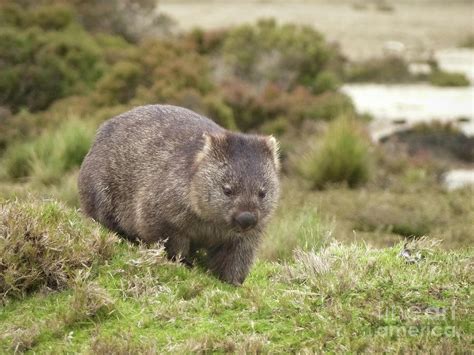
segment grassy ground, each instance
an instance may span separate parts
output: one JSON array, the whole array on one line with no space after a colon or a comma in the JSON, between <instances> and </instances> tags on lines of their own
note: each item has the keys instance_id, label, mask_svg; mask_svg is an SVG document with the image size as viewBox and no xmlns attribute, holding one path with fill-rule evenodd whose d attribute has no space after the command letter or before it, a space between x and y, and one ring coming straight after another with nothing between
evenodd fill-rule
<instances>
[{"instance_id":1,"label":"grassy ground","mask_svg":"<svg viewBox=\"0 0 474 355\"><path fill-rule=\"evenodd\" d=\"M5 304L0 311L0 352L26 351L43 352L134 353L213 351L282 352L297 351L433 351L438 352L467 351L472 344L472 262L474 254L472 247L459 251L447 251L432 240L424 239L383 249L373 249L364 244L341 245L333 241L319 220L306 218L302 230L319 232L311 236L321 242L310 250L299 249L284 262L259 261L242 287L237 288L219 282L200 266L190 269L178 264L168 262L159 246L149 249L119 241L91 222L84 220L76 211L51 201L5 202L1 206L0 273L0 289ZM26 278L33 269L37 271L35 282L27 287L21 281L21 270ZM69 253L61 253L61 238L67 235ZM37 260L23 255L52 255L38 264ZM87 242L90 254L82 253ZM11 223L12 216L18 216L15 223ZM16 278L6 277L16 271ZM50 282L59 279L64 283Z\"/></svg>"}]
</instances>

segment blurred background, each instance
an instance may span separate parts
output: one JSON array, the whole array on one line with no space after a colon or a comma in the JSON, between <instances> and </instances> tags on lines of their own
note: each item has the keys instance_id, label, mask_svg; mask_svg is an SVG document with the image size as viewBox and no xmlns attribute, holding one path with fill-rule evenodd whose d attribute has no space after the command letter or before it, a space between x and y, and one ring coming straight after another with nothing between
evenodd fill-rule
<instances>
[{"instance_id":1,"label":"blurred background","mask_svg":"<svg viewBox=\"0 0 474 355\"><path fill-rule=\"evenodd\" d=\"M363 241L378 248L425 235L442 240L445 248L460 248L473 243L474 195L474 1L411 0L283 1L276 0L244 1L69 0L0 0L0 198L53 198L78 208L76 180L80 163L87 152L98 126L105 120L138 105L154 103L178 104L206 115L228 129L274 135L281 143L282 165L282 199L260 256L271 260L288 258L295 247L315 249L334 239L344 242Z\"/></svg>"}]
</instances>

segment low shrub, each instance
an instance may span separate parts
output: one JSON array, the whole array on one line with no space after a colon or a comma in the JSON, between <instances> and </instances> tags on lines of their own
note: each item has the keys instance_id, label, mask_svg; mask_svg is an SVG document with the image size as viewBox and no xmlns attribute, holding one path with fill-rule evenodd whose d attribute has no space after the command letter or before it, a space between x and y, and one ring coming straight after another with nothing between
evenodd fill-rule
<instances>
[{"instance_id":1,"label":"low shrub","mask_svg":"<svg viewBox=\"0 0 474 355\"><path fill-rule=\"evenodd\" d=\"M346 118L340 118L331 124L321 143L311 151L300 162L299 168L301 172L311 183L313 188L322 188L331 183L346 183L349 187L353 187L363 184L368 181L369 177L371 160L369 149L369 144L354 121Z\"/></svg>"},{"instance_id":2,"label":"low shrub","mask_svg":"<svg viewBox=\"0 0 474 355\"><path fill-rule=\"evenodd\" d=\"M105 74L97 84L94 101L101 106L110 106L118 104L124 104L130 101L135 96L137 88L143 76L143 72L141 67L134 63L126 61L120 61L113 66L110 71Z\"/></svg>"},{"instance_id":3,"label":"low shrub","mask_svg":"<svg viewBox=\"0 0 474 355\"><path fill-rule=\"evenodd\" d=\"M418 79L410 73L407 63L401 58L397 56L389 56L384 58L370 59L365 61L352 63L347 66L344 77L347 82L365 82L388 83L394 83L409 82Z\"/></svg>"},{"instance_id":4,"label":"low shrub","mask_svg":"<svg viewBox=\"0 0 474 355\"><path fill-rule=\"evenodd\" d=\"M458 73L446 72L438 69L433 71L429 78L431 84L436 86L447 87L458 87L469 86L470 83L466 76L462 73Z\"/></svg>"},{"instance_id":5,"label":"low shrub","mask_svg":"<svg viewBox=\"0 0 474 355\"><path fill-rule=\"evenodd\" d=\"M54 201L37 202L17 201L0 203L0 297L3 301L11 297L20 297L30 292L46 287L52 289L64 289L73 280L77 271L82 269L86 269L111 257L114 245L118 240L115 236L91 221L84 220L77 211L66 208Z\"/></svg>"},{"instance_id":6,"label":"low shrub","mask_svg":"<svg viewBox=\"0 0 474 355\"><path fill-rule=\"evenodd\" d=\"M31 111L44 110L56 99L79 92L84 92L86 88L90 88L101 75L103 70L103 60L100 48L96 44L93 38L78 26L69 23L72 14L65 9L61 9L62 16L48 18L48 9L40 8L35 10L21 10L22 16L30 16L25 20L17 20L8 22L0 26L0 60L3 64L0 68L0 104L8 107L11 111L16 112L24 107ZM8 8L0 8L0 17L9 15ZM63 21L58 24L53 21Z\"/></svg>"},{"instance_id":7,"label":"low shrub","mask_svg":"<svg viewBox=\"0 0 474 355\"><path fill-rule=\"evenodd\" d=\"M328 121L343 116L349 116L355 114L355 109L351 100L349 97L341 93L335 92L327 92L311 99L308 105L300 106L294 104L294 109L298 110L302 116L302 118L307 118L315 120L326 120Z\"/></svg>"},{"instance_id":8,"label":"low shrub","mask_svg":"<svg viewBox=\"0 0 474 355\"><path fill-rule=\"evenodd\" d=\"M298 85L302 85L317 93L321 90L332 89L338 85L332 74L327 72L330 61L337 53L326 44L321 34L308 26L300 26L289 24L279 25L273 20L261 20L255 25L243 25L230 30L222 43L222 56L229 72L243 80L258 84L269 82L274 82L286 89L291 89ZM324 73L322 78L318 77Z\"/></svg>"}]
</instances>

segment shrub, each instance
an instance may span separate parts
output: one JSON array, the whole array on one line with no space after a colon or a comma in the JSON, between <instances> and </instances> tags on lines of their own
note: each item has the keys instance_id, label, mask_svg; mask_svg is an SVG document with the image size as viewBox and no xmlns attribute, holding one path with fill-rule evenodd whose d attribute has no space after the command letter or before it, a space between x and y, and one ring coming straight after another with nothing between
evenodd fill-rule
<instances>
[{"instance_id":1,"label":"shrub","mask_svg":"<svg viewBox=\"0 0 474 355\"><path fill-rule=\"evenodd\" d=\"M82 160L87 153L89 149L94 133L93 127L80 121L74 120L64 122L56 131L48 131L36 139L30 142L19 142L8 147L3 157L3 163L5 167L5 173L9 179L31 177L43 183L49 183L56 182L62 177L64 173L81 164Z\"/></svg>"},{"instance_id":2,"label":"shrub","mask_svg":"<svg viewBox=\"0 0 474 355\"><path fill-rule=\"evenodd\" d=\"M206 96L204 103L205 107L205 111L210 118L223 127L228 129L235 130L237 129L233 112L231 108L223 102L222 98L214 96Z\"/></svg>"},{"instance_id":3,"label":"shrub","mask_svg":"<svg viewBox=\"0 0 474 355\"><path fill-rule=\"evenodd\" d=\"M169 17L163 14L155 12L157 4L156 0L110 0L106 1L98 0L73 0L69 2L74 6L80 21L89 31L98 32L102 32L119 35L132 42L136 42L147 34L158 34L168 32L174 23Z\"/></svg>"},{"instance_id":4,"label":"shrub","mask_svg":"<svg viewBox=\"0 0 474 355\"><path fill-rule=\"evenodd\" d=\"M309 86L315 94L319 94L330 91L334 91L340 86L340 82L335 73L326 70L321 72L317 77L315 81L310 84Z\"/></svg>"},{"instance_id":5,"label":"shrub","mask_svg":"<svg viewBox=\"0 0 474 355\"><path fill-rule=\"evenodd\" d=\"M142 79L143 72L141 67L134 63L126 61L120 61L114 65L110 71L105 75L102 78L97 84L95 101L100 105L109 105L128 103L135 95L137 87Z\"/></svg>"},{"instance_id":6,"label":"shrub","mask_svg":"<svg viewBox=\"0 0 474 355\"><path fill-rule=\"evenodd\" d=\"M429 78L432 85L440 86L445 87L456 87L469 86L470 82L469 81L464 74L460 73L456 73L446 72L438 69L433 71Z\"/></svg>"},{"instance_id":7,"label":"shrub","mask_svg":"<svg viewBox=\"0 0 474 355\"><path fill-rule=\"evenodd\" d=\"M366 82L389 83L396 83L413 81L417 78L410 73L407 63L402 58L395 56L388 56L388 57L376 59L370 59L365 61L349 64L345 71L345 79L350 82Z\"/></svg>"},{"instance_id":8,"label":"shrub","mask_svg":"<svg viewBox=\"0 0 474 355\"><path fill-rule=\"evenodd\" d=\"M330 183L347 183L350 188L365 183L369 179L370 163L369 145L366 140L361 134L355 122L345 118L340 118L331 124L320 145L309 153L300 163L300 170L311 182L313 188L322 188Z\"/></svg>"},{"instance_id":9,"label":"shrub","mask_svg":"<svg viewBox=\"0 0 474 355\"><path fill-rule=\"evenodd\" d=\"M0 7L0 24L3 26L14 26L20 28L24 28L37 26L44 30L51 30L56 31L63 30L74 22L74 17L71 8L59 4L48 6L41 6L25 11L25 8L15 3L8 3Z\"/></svg>"},{"instance_id":10,"label":"shrub","mask_svg":"<svg viewBox=\"0 0 474 355\"><path fill-rule=\"evenodd\" d=\"M113 252L113 247L117 240L115 236L91 221L83 220L77 211L67 209L55 201L43 202L27 202L13 201L0 203L0 298L4 301L9 297L20 297L30 292L46 287L53 289L63 289L73 280L77 271L91 266L95 263L100 263L110 258Z\"/></svg>"},{"instance_id":11,"label":"shrub","mask_svg":"<svg viewBox=\"0 0 474 355\"><path fill-rule=\"evenodd\" d=\"M185 40L190 42L197 52L204 55L213 54L220 50L225 39L228 34L228 30L221 29L219 30L213 30L205 31L199 28L194 28L185 38Z\"/></svg>"},{"instance_id":12,"label":"shrub","mask_svg":"<svg viewBox=\"0 0 474 355\"><path fill-rule=\"evenodd\" d=\"M49 10L31 10L30 16L38 19L27 23L30 27L0 26L0 60L3 64L0 68L0 105L5 105L15 112L24 107L32 111L45 109L56 99L79 92L83 92L85 88L91 87L100 76L103 69L103 62L100 49L96 44L92 37L79 28L61 28L70 20L64 20L60 23L55 23L46 16ZM64 17L68 18L71 14L62 9ZM35 26L35 21L40 23L44 28Z\"/></svg>"},{"instance_id":13,"label":"shrub","mask_svg":"<svg viewBox=\"0 0 474 355\"><path fill-rule=\"evenodd\" d=\"M256 83L274 82L287 89L299 85L304 85L312 90L317 88L316 84L320 74L325 71L331 59L335 54L326 44L321 34L307 26L298 26L289 24L278 26L274 20L261 20L255 25L243 25L229 31L222 45L222 52L225 63L232 74L244 80ZM327 84L329 74L325 73L325 78L319 79L319 85ZM330 78L332 87L336 82Z\"/></svg>"},{"instance_id":14,"label":"shrub","mask_svg":"<svg viewBox=\"0 0 474 355\"><path fill-rule=\"evenodd\" d=\"M328 92L311 99L308 105L301 106L295 106L296 110L300 110L300 113L303 117L317 120L321 119L326 120L330 120L341 116L354 114L355 110L351 100L348 96L337 92Z\"/></svg>"}]
</instances>

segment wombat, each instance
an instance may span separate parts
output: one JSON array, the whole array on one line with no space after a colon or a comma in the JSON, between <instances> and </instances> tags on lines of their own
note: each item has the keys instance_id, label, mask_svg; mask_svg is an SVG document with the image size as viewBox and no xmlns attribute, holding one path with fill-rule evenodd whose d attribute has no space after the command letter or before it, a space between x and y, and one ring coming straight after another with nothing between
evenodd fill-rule
<instances>
[{"instance_id":1,"label":"wombat","mask_svg":"<svg viewBox=\"0 0 474 355\"><path fill-rule=\"evenodd\" d=\"M169 105L148 105L139 107L108 120L99 128L93 145L82 163L78 183L82 210L89 216L125 237L150 243L163 240L168 257L187 260L199 249L206 249L208 267L220 279L232 284L241 284L248 274L264 228L276 206L279 194L279 167L278 146L274 137L245 134L228 131L209 119L187 109Z\"/></svg>"}]
</instances>

